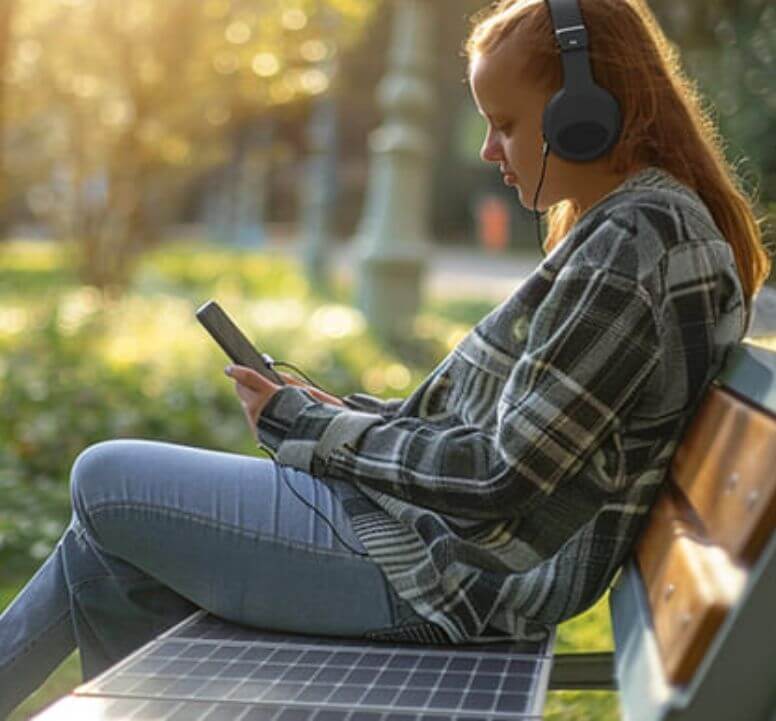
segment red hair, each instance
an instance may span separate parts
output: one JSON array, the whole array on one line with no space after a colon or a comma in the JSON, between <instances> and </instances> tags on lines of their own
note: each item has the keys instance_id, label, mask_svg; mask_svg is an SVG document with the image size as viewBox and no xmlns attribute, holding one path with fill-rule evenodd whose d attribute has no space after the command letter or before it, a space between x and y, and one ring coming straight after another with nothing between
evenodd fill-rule
<instances>
[{"instance_id":1,"label":"red hair","mask_svg":"<svg viewBox=\"0 0 776 721\"><path fill-rule=\"evenodd\" d=\"M668 41L645 0L578 0L589 36L589 53L596 82L611 92L620 103L623 124L620 138L609 154L612 172L627 174L645 164L662 168L699 194L723 235L732 246L744 292L750 299L761 287L771 272L771 260L764 248L760 224L766 218L756 219L753 209L754 200L745 193L736 174L724 156L720 134L695 85L682 71L676 48ZM542 0L502 0L472 17L474 26L464 46L470 63L474 57L491 53L507 37L517 31L515 47L521 47L520 68L532 77L543 79L540 89L553 92L562 88L563 70L547 4ZM547 213L548 233L543 247L550 252L566 235L580 217L580 210L573 201L565 200L551 206Z\"/></svg>"}]
</instances>

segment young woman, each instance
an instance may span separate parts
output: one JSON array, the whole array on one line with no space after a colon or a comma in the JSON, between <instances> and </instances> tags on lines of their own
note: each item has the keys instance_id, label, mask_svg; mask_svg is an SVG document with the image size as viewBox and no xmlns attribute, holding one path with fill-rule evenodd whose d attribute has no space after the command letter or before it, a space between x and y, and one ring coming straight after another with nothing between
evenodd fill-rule
<instances>
[{"instance_id":1,"label":"young woman","mask_svg":"<svg viewBox=\"0 0 776 721\"><path fill-rule=\"evenodd\" d=\"M629 551L664 479L683 431L729 349L745 336L752 299L771 269L751 206L721 152L720 139L649 10L641 0L581 0L594 78L620 102L623 131L607 155L591 163L571 162L546 152L541 120L546 101L564 84L561 61L546 3L520 0L501 3L478 18L466 46L472 99L489 124L481 158L498 166L525 206L548 211L547 256L531 276L480 322L407 398L384 401L356 392L342 401L300 384L276 386L243 366L230 371L247 421L278 462L153 441L113 439L82 451L71 470L73 520L50 557L0 618L0 716L16 706L78 645L86 681L199 607L239 623L294 632L383 639L457 643L543 637L550 627L585 610L603 594Z\"/></svg>"}]
</instances>

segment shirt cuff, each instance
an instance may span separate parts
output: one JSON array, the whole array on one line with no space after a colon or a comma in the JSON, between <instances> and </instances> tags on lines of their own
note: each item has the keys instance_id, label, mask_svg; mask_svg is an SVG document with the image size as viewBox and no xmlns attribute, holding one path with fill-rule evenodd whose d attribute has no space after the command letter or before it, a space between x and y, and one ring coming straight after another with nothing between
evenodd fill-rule
<instances>
[{"instance_id":1,"label":"shirt cuff","mask_svg":"<svg viewBox=\"0 0 776 721\"><path fill-rule=\"evenodd\" d=\"M257 422L256 428L259 441L273 451L277 453L280 446L289 433L297 417L303 410L311 405L320 403L307 392L295 386L288 384L276 391L262 410Z\"/></svg>"},{"instance_id":2,"label":"shirt cuff","mask_svg":"<svg viewBox=\"0 0 776 721\"><path fill-rule=\"evenodd\" d=\"M315 475L323 474L328 457L335 448L355 441L370 427L385 421L382 415L349 410L339 405L324 403L315 399L305 390L290 385L283 387L274 394L263 410L257 423L259 441L276 452L278 462Z\"/></svg>"}]
</instances>

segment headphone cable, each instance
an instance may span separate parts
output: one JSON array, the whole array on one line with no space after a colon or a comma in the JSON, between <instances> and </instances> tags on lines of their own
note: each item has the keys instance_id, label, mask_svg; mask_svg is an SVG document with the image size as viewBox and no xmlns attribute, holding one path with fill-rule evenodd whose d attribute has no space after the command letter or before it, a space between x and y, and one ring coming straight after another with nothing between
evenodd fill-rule
<instances>
[{"instance_id":1,"label":"headphone cable","mask_svg":"<svg viewBox=\"0 0 776 721\"><path fill-rule=\"evenodd\" d=\"M300 369L292 364L282 361L276 361L266 353L261 353L262 357L265 363L272 369L276 366L283 366L292 369L297 374L302 376L309 385L311 385L327 394L337 397L337 394L328 391L316 383Z\"/></svg>"},{"instance_id":2,"label":"headphone cable","mask_svg":"<svg viewBox=\"0 0 776 721\"><path fill-rule=\"evenodd\" d=\"M362 557L369 557L369 553L364 553L354 548L342 538L335 527L328 518L304 498L295 490L281 468L280 474L286 484L291 491L301 502L307 506L323 520L331 529L334 534L341 542L344 545L355 554ZM291 364L281 361L275 361L266 353L261 353L262 357L270 368L277 365L282 365L291 368L296 372L302 375L310 384L323 391L327 392L310 379L302 371ZM283 465L278 462L276 454L259 439L258 442L259 447L268 454L277 465Z\"/></svg>"},{"instance_id":3,"label":"headphone cable","mask_svg":"<svg viewBox=\"0 0 776 721\"><path fill-rule=\"evenodd\" d=\"M538 244L542 256L547 256L542 242L540 228L540 220L541 214L536 207L541 188L543 184L545 175L547 158L549 151L549 145L545 137L543 142L542 159L542 167L540 179L537 187L533 201L533 210Z\"/></svg>"}]
</instances>

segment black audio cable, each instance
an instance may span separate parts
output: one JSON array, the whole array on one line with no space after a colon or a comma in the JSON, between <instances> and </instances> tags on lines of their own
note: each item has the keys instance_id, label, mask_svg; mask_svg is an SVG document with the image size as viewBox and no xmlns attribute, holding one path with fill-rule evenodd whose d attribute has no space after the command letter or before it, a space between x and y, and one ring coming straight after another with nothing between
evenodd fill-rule
<instances>
[{"instance_id":1,"label":"black audio cable","mask_svg":"<svg viewBox=\"0 0 776 721\"><path fill-rule=\"evenodd\" d=\"M287 486L296 497L316 513L331 529L334 534L341 542L344 545L355 554L362 557L369 557L369 554L358 551L345 541L340 535L335 527L328 518L299 494L293 487L284 473L280 473ZM322 391L328 393L299 369L289 363L274 360L266 353L261 353L262 357L267 365L272 369L276 366L284 366L293 369L296 373L301 374L308 383ZM263 450L277 463L277 457L274 451L262 443L259 438L259 447ZM337 396L333 393L329 395Z\"/></svg>"},{"instance_id":2,"label":"black audio cable","mask_svg":"<svg viewBox=\"0 0 776 721\"><path fill-rule=\"evenodd\" d=\"M546 139L544 138L542 154L542 169L540 179L535 194L533 202L533 209L535 220L535 224L538 244L542 255L546 255L541 239L540 224L540 217L541 215L537 210L536 206L545 175L547 158L549 151L549 145Z\"/></svg>"}]
</instances>

